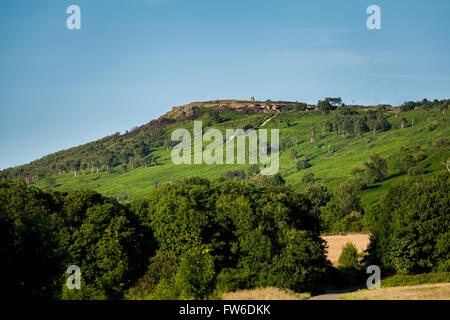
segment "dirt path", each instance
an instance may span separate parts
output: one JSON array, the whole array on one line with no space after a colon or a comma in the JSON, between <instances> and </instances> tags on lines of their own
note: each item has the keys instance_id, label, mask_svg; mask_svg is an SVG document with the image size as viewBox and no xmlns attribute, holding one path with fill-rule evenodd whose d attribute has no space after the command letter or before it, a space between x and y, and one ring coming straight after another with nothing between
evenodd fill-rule
<instances>
[{"instance_id":1,"label":"dirt path","mask_svg":"<svg viewBox=\"0 0 450 320\"><path fill-rule=\"evenodd\" d=\"M308 300L337 300L342 294L351 293L356 291L360 288L352 286L350 287L339 288L335 288L331 287L325 289L326 293L310 297Z\"/></svg>"},{"instance_id":2,"label":"dirt path","mask_svg":"<svg viewBox=\"0 0 450 320\"><path fill-rule=\"evenodd\" d=\"M314 296L308 299L309 300L337 300L341 293L337 293L333 294L329 293L331 294L325 294Z\"/></svg>"},{"instance_id":3,"label":"dirt path","mask_svg":"<svg viewBox=\"0 0 450 320\"><path fill-rule=\"evenodd\" d=\"M266 120L261 124L261 127L265 126L265 125L273 119L277 114L274 114L273 116Z\"/></svg>"}]
</instances>

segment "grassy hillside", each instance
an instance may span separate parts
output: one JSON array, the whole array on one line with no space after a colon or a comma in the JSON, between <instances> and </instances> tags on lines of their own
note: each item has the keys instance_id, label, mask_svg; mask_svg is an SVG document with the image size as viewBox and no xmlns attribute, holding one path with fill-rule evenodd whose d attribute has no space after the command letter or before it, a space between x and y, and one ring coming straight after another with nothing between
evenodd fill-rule
<instances>
[{"instance_id":1,"label":"grassy hillside","mask_svg":"<svg viewBox=\"0 0 450 320\"><path fill-rule=\"evenodd\" d=\"M205 177L210 179L220 177L224 172L237 168L245 170L249 165L176 165L172 163L170 156L173 143L169 141L171 132L177 128L186 128L192 132L193 120L203 121L203 129L214 127L224 131L228 128L251 128L260 129L265 120L272 119L264 125L264 129L280 129L280 175L297 190L304 191L311 183L304 183L301 178L305 171L309 170L314 173L315 181L323 183L327 186L330 193L350 176L353 168L362 166L369 158L370 154L377 153L384 158L389 157L389 173L382 182L370 185L359 193L363 208L378 200L387 189L405 175L398 167L401 150L413 153L420 149L424 155L419 163L425 168L424 173L429 174L445 168L442 162L446 162L450 155L446 139L450 136L448 111L437 108L422 108L402 113L398 107L384 110L384 117L390 125L390 129L366 132L360 135L329 132L324 127L324 122L331 121L338 111L332 111L326 114L317 110L307 111L295 104L284 103L285 108L277 111L247 112L239 109L225 108L218 103L199 107L195 116L181 118L172 112L162 118L156 123L151 123L118 138L113 142L110 137L103 139L111 150L117 149L126 144L128 149L130 143L152 138L163 143L148 144L149 149L144 158L152 160L145 165L134 165L131 159L111 167L103 166L41 174L33 181L41 188L53 188L57 190L76 189L93 189L107 196L114 196L121 200L126 200L147 194L158 184L195 176ZM296 164L305 154L309 160L310 168L302 170L297 169ZM354 111L363 114L374 108L352 107ZM314 142L310 142L310 129L313 125L315 132ZM400 127L404 120L404 128ZM292 156L296 152L296 159Z\"/></svg>"},{"instance_id":2,"label":"grassy hillside","mask_svg":"<svg viewBox=\"0 0 450 320\"><path fill-rule=\"evenodd\" d=\"M157 120L122 135L117 134L92 143L52 154L27 165L2 171L0 177L12 179L22 177L19 181L0 180L0 224L6 239L2 253L7 274L12 274L6 286L13 295L37 295L61 299L216 299L228 292L237 292L241 299L258 296L304 298L291 292L321 292L326 285L345 286L366 282L364 268L369 265L381 266L383 277L391 276L390 284L427 283L449 272L449 234L448 199L450 180L448 168L450 158L448 100L428 106L420 104L403 105L401 109L388 107L333 106L326 100L319 103L317 108L303 104L282 102L270 103L238 102L233 100L224 104L216 101L203 104L191 104L177 108ZM193 130L195 120L203 122L203 129L280 129L280 173L271 177L261 177L261 165L175 165L171 160L171 133L178 128ZM82 290L69 290L62 275L67 265L74 264L83 269ZM382 295L366 296L367 292L349 298L389 298L408 297L408 291L384 290ZM419 295L424 298L448 297L448 288L435 295ZM324 236L349 232L354 234L344 238ZM37 266L31 273L24 270L31 262ZM358 247L342 246L350 238ZM367 247L362 260L357 251ZM278 292L270 287L292 290ZM440 276L417 275L432 272ZM329 260L335 263L339 254L337 270ZM366 233L360 240L356 233ZM367 232L372 236L367 246ZM24 283L34 284L25 289Z\"/></svg>"}]
</instances>

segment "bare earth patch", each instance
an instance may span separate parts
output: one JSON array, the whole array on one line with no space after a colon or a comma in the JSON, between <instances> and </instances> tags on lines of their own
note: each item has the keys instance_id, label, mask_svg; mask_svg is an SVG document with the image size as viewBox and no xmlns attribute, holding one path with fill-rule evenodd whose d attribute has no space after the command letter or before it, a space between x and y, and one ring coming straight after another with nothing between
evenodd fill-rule
<instances>
[{"instance_id":1,"label":"bare earth patch","mask_svg":"<svg viewBox=\"0 0 450 320\"><path fill-rule=\"evenodd\" d=\"M321 237L327 242L328 249L327 258L331 261L334 266L337 266L339 258L342 252L343 247L345 246L347 242L352 242L358 250L360 252L366 249L369 243L369 234L350 234L346 235L324 236Z\"/></svg>"},{"instance_id":2,"label":"bare earth patch","mask_svg":"<svg viewBox=\"0 0 450 320\"><path fill-rule=\"evenodd\" d=\"M370 290L366 289L341 295L338 299L347 300L450 300L450 283L441 283L437 284L428 284L413 286L396 287L375 289Z\"/></svg>"},{"instance_id":3,"label":"bare earth patch","mask_svg":"<svg viewBox=\"0 0 450 320\"><path fill-rule=\"evenodd\" d=\"M308 293L295 293L289 290L272 287L266 287L268 288L263 288L248 290L240 290L240 291L224 293L222 296L222 300L303 300L309 298L310 294Z\"/></svg>"}]
</instances>

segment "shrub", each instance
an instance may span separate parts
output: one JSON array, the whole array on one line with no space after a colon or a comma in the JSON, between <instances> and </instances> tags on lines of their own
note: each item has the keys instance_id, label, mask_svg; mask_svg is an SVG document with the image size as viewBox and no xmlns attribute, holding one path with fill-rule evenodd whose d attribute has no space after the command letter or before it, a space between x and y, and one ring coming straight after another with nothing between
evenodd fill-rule
<instances>
[{"instance_id":1,"label":"shrub","mask_svg":"<svg viewBox=\"0 0 450 320\"><path fill-rule=\"evenodd\" d=\"M219 292L230 292L238 290L247 289L254 287L257 279L257 275L253 271L249 270L242 270L231 268L223 268L217 277L217 282L216 287Z\"/></svg>"},{"instance_id":2,"label":"shrub","mask_svg":"<svg viewBox=\"0 0 450 320\"><path fill-rule=\"evenodd\" d=\"M223 177L227 179L235 179L239 181L240 180L244 179L246 175L245 176L245 172L241 169L237 169L233 170L227 171L222 174Z\"/></svg>"},{"instance_id":3,"label":"shrub","mask_svg":"<svg viewBox=\"0 0 450 320\"><path fill-rule=\"evenodd\" d=\"M400 169L404 172L408 172L408 170L412 167L416 165L416 160L412 154L406 154L402 156L401 156L399 161L400 167Z\"/></svg>"},{"instance_id":4,"label":"shrub","mask_svg":"<svg viewBox=\"0 0 450 320\"><path fill-rule=\"evenodd\" d=\"M155 255L149 259L149 264L148 269L145 273L130 290L128 294L128 298L135 299L145 299L149 297L155 289L159 282L163 280L168 280L172 278L176 273L179 264L179 260L173 252L167 251L158 251Z\"/></svg>"},{"instance_id":5,"label":"shrub","mask_svg":"<svg viewBox=\"0 0 450 320\"><path fill-rule=\"evenodd\" d=\"M297 161L296 166L297 170L302 170L307 168L310 167L309 161L306 159L302 159Z\"/></svg>"},{"instance_id":6,"label":"shrub","mask_svg":"<svg viewBox=\"0 0 450 320\"><path fill-rule=\"evenodd\" d=\"M423 151L419 151L415 154L414 158L415 156L416 161L421 162L419 161L423 161L426 157L425 153Z\"/></svg>"},{"instance_id":7,"label":"shrub","mask_svg":"<svg viewBox=\"0 0 450 320\"><path fill-rule=\"evenodd\" d=\"M424 167L421 165L416 165L408 169L408 175L413 176L415 176L420 175L424 173Z\"/></svg>"},{"instance_id":8,"label":"shrub","mask_svg":"<svg viewBox=\"0 0 450 320\"><path fill-rule=\"evenodd\" d=\"M387 174L388 168L387 163L387 159L385 159L381 158L378 154L375 153L370 156L370 162L365 162L364 165L364 170L366 174L366 178L368 183L373 183L382 181L383 177Z\"/></svg>"},{"instance_id":9,"label":"shrub","mask_svg":"<svg viewBox=\"0 0 450 320\"><path fill-rule=\"evenodd\" d=\"M437 149L441 149L448 148L450 145L448 138L441 138L439 139L435 142L435 146Z\"/></svg>"},{"instance_id":10,"label":"shrub","mask_svg":"<svg viewBox=\"0 0 450 320\"><path fill-rule=\"evenodd\" d=\"M252 181L251 183L259 187L268 187L270 188L275 187L279 187L285 185L286 181L283 178L278 172L277 174L270 176L263 176L258 179Z\"/></svg>"},{"instance_id":11,"label":"shrub","mask_svg":"<svg viewBox=\"0 0 450 320\"><path fill-rule=\"evenodd\" d=\"M348 242L343 248L343 249L338 261L340 267L346 268L349 269L355 269L359 268L359 265L358 252L355 246L350 242Z\"/></svg>"},{"instance_id":12,"label":"shrub","mask_svg":"<svg viewBox=\"0 0 450 320\"><path fill-rule=\"evenodd\" d=\"M450 282L450 272L430 272L432 273L427 273L415 275L405 275L403 274L395 275L382 279L381 283L382 287L390 287L407 286L411 286L415 285L441 283L446 283Z\"/></svg>"},{"instance_id":13,"label":"shrub","mask_svg":"<svg viewBox=\"0 0 450 320\"><path fill-rule=\"evenodd\" d=\"M304 193L306 197L310 200L314 207L320 207L325 205L329 201L329 197L328 192L326 185L325 185L321 183L316 183L309 186Z\"/></svg>"},{"instance_id":14,"label":"shrub","mask_svg":"<svg viewBox=\"0 0 450 320\"><path fill-rule=\"evenodd\" d=\"M246 173L247 177L252 177L257 174L259 170L259 166L256 164L252 164L254 165L250 165L247 169L247 172Z\"/></svg>"},{"instance_id":15,"label":"shrub","mask_svg":"<svg viewBox=\"0 0 450 320\"><path fill-rule=\"evenodd\" d=\"M302 177L301 181L305 183L314 182L314 173L312 171L308 171L304 173Z\"/></svg>"}]
</instances>

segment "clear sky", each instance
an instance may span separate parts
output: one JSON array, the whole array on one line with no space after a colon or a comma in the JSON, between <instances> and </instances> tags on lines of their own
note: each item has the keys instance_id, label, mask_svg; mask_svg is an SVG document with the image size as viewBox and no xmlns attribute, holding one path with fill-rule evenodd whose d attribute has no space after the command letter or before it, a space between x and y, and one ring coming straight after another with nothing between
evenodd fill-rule
<instances>
[{"instance_id":1,"label":"clear sky","mask_svg":"<svg viewBox=\"0 0 450 320\"><path fill-rule=\"evenodd\" d=\"M340 96L345 103L368 104L386 103L396 105L408 100L450 98L450 0L370 0L294 1L276 0L49 0L2 0L0 6L0 169L26 163L56 151L81 144L146 123L170 110L172 106L197 101L232 98L248 99L252 96L259 100L289 100L313 103L326 96ZM381 30L368 30L366 7L376 3L381 9ZM67 6L75 4L81 8L81 30L67 30Z\"/></svg>"}]
</instances>

